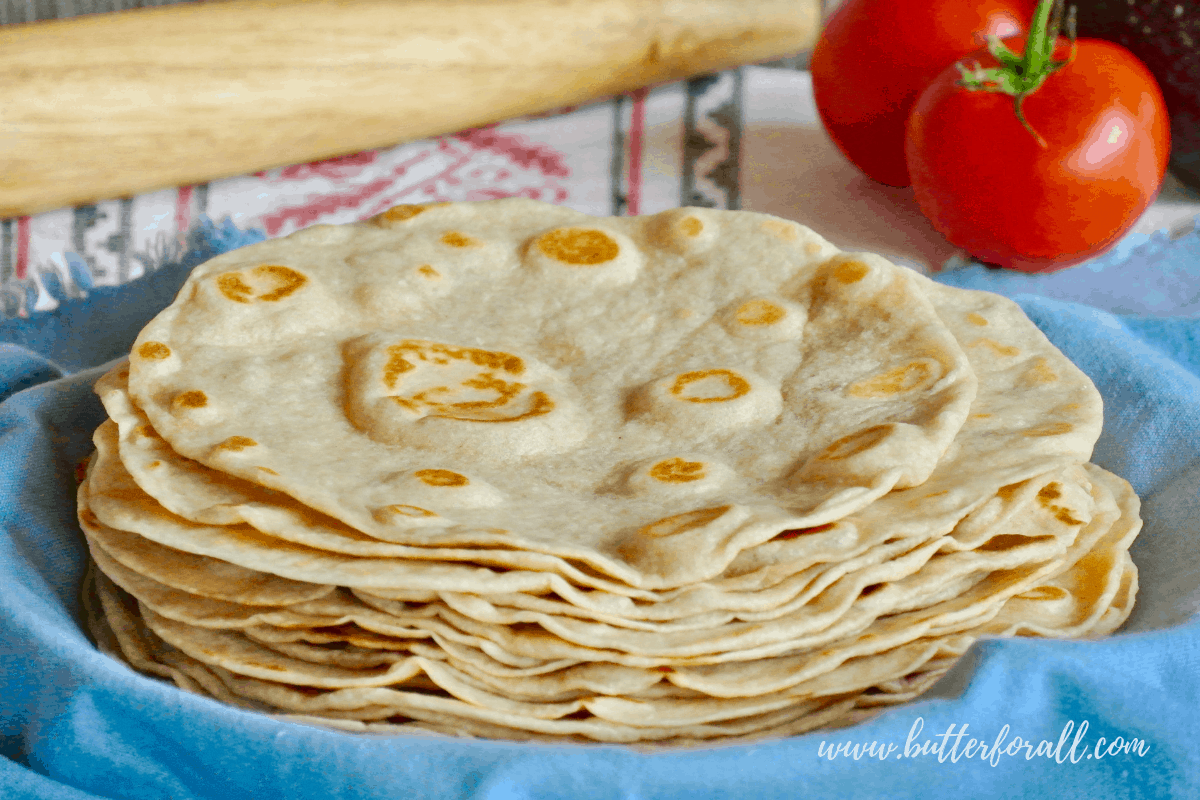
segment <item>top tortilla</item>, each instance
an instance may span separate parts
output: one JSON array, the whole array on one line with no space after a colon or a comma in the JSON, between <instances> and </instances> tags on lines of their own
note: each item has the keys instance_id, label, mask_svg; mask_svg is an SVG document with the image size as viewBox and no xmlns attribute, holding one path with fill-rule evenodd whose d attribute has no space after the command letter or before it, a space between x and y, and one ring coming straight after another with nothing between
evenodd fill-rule
<instances>
[{"instance_id":1,"label":"top tortilla","mask_svg":"<svg viewBox=\"0 0 1200 800\"><path fill-rule=\"evenodd\" d=\"M821 525L851 514L891 490L925 482L966 418L977 384L966 356L924 295L915 275L873 255L843 254L806 228L759 213L680 209L649 217L600 219L534 201L512 200L397 208L368 224L320 227L225 254L196 269L175 302L142 331L131 354L130 395L173 449L214 469L277 490L378 538L411 545L492 545L575 558L634 586L659 589L711 578L735 554L786 530Z\"/></svg>"}]
</instances>

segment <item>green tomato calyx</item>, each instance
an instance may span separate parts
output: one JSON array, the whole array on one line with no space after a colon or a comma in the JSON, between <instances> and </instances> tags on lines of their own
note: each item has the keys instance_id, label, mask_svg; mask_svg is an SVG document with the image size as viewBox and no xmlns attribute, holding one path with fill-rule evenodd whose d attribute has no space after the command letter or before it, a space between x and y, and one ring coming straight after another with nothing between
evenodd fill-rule
<instances>
[{"instance_id":1,"label":"green tomato calyx","mask_svg":"<svg viewBox=\"0 0 1200 800\"><path fill-rule=\"evenodd\" d=\"M1071 52L1065 60L1054 60L1054 54L1063 18L1064 0L1039 0L1029 32L1023 56L1019 56L1007 47L999 37L993 34L987 36L989 52L1001 65L985 69L976 61L966 65L961 62L955 64L961 75L958 85L970 91L986 91L1013 96L1015 114L1022 125L1044 149L1048 146L1045 140L1027 121L1021 108L1024 98L1036 91L1049 76L1071 62L1075 54L1076 24L1076 7L1072 5L1066 15L1066 34L1071 44Z\"/></svg>"}]
</instances>

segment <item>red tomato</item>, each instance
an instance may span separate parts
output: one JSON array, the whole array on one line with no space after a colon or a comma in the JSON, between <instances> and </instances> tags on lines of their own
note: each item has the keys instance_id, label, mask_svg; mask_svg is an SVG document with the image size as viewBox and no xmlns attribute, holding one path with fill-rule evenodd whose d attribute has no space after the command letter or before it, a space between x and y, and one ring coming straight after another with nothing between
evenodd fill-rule
<instances>
[{"instance_id":1,"label":"red tomato","mask_svg":"<svg viewBox=\"0 0 1200 800\"><path fill-rule=\"evenodd\" d=\"M817 109L825 127L843 154L872 179L895 187L911 184L904 158L904 123L917 96L945 67L987 43L984 35L1009 36L1025 32L1037 0L846 0L827 21L813 53L810 66Z\"/></svg>"},{"instance_id":2,"label":"red tomato","mask_svg":"<svg viewBox=\"0 0 1200 800\"><path fill-rule=\"evenodd\" d=\"M1048 77L1038 89L1025 97L1022 107L1028 123L1047 142L1044 148L1016 118L1013 96L961 88L956 66L947 67L920 96L908 120L905 151L916 198L924 214L943 235L981 261L1029 272L1051 271L1075 264L1107 249L1129 230L1159 192L1169 155L1169 123L1161 92L1148 69L1125 49L1107 41L1080 39L1073 61ZM998 64L985 49L966 59L987 68ZM1071 51L1067 40L1058 40L1055 59L1065 59ZM1024 37L1004 41L1018 55L1024 51Z\"/></svg>"}]
</instances>

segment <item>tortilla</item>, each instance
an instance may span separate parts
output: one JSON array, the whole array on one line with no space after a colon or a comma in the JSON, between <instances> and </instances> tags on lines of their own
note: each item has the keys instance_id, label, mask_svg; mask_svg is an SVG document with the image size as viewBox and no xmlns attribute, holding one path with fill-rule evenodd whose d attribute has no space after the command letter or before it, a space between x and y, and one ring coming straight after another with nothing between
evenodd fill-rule
<instances>
[{"instance_id":1,"label":"tortilla","mask_svg":"<svg viewBox=\"0 0 1200 800\"><path fill-rule=\"evenodd\" d=\"M143 330L130 357L96 384L108 414L79 493L79 514L96 572L89 627L104 650L187 690L285 719L365 734L413 733L656 747L744 741L851 723L924 693L981 636L1079 637L1111 633L1131 612L1138 583L1129 548L1140 527L1137 499L1126 482L1088 463L1104 417L1098 392L1008 299L943 287L871 254L843 253L804 227L760 214L683 208L643 218L599 219L533 201L512 200L397 208L361 225L321 226L220 256L196 269L174 303Z\"/></svg>"}]
</instances>

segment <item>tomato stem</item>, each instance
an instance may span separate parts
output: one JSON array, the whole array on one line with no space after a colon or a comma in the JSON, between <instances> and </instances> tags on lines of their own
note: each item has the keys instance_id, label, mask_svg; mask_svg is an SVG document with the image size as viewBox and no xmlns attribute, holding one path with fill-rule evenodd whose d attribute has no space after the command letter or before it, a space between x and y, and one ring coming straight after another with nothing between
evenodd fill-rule
<instances>
[{"instance_id":1,"label":"tomato stem","mask_svg":"<svg viewBox=\"0 0 1200 800\"><path fill-rule=\"evenodd\" d=\"M987 36L989 53L999 62L999 66L985 69L976 61L968 65L960 62L956 65L962 75L958 84L970 91L986 91L1006 94L1014 97L1014 111L1018 120L1043 149L1048 146L1045 140L1028 122L1022 108L1023 99L1038 89L1048 77L1073 59L1075 51L1075 5L1071 6L1067 14L1066 29L1072 49L1066 60L1056 61L1053 56L1062 22L1064 0L1039 0L1029 31L1023 56L1017 56L994 33Z\"/></svg>"},{"instance_id":2,"label":"tomato stem","mask_svg":"<svg viewBox=\"0 0 1200 800\"><path fill-rule=\"evenodd\" d=\"M1051 16L1050 12L1052 6L1056 8L1061 6L1061 2L1052 2L1048 0L1042 0L1036 8L1033 21L1030 27L1024 55L1023 74L1032 75L1039 73L1046 59L1045 49L1047 38L1046 27Z\"/></svg>"}]
</instances>

